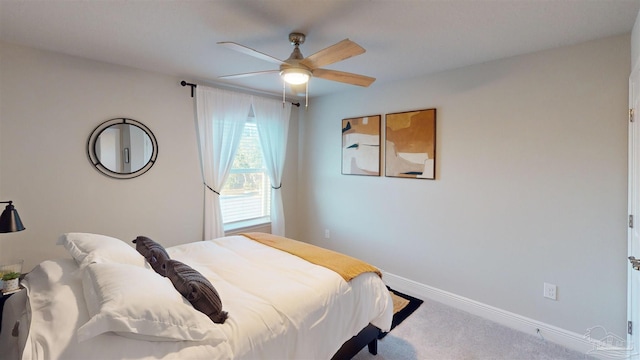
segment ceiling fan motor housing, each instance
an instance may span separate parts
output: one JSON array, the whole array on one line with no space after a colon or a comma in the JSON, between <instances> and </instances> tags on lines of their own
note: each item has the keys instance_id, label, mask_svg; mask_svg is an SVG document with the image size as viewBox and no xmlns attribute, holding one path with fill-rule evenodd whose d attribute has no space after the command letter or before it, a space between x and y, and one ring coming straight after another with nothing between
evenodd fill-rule
<instances>
[{"instance_id":1,"label":"ceiling fan motor housing","mask_svg":"<svg viewBox=\"0 0 640 360\"><path fill-rule=\"evenodd\" d=\"M288 73L306 74L307 78L311 76L311 69L308 67L300 63L304 58L299 48L300 44L304 43L305 39L305 35L301 33L296 33L294 32L289 34L289 39L294 48L289 58L284 61L284 64L281 64L280 69L280 75L283 76Z\"/></svg>"}]
</instances>

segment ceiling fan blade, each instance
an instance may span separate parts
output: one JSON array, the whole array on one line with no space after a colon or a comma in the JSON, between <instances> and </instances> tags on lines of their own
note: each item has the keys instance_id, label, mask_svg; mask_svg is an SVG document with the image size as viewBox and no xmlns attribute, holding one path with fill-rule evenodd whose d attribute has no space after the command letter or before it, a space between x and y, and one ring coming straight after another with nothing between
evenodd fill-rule
<instances>
[{"instance_id":1,"label":"ceiling fan blade","mask_svg":"<svg viewBox=\"0 0 640 360\"><path fill-rule=\"evenodd\" d=\"M301 61L300 63L312 69L314 69L341 61L360 54L364 53L366 50L354 42L348 39L345 39L333 45L323 49L309 56Z\"/></svg>"},{"instance_id":2,"label":"ceiling fan blade","mask_svg":"<svg viewBox=\"0 0 640 360\"><path fill-rule=\"evenodd\" d=\"M266 61L280 65L285 64L283 61L258 51L250 48L243 45L238 44L234 42L218 42L217 44L221 45L229 49L260 59Z\"/></svg>"},{"instance_id":3,"label":"ceiling fan blade","mask_svg":"<svg viewBox=\"0 0 640 360\"><path fill-rule=\"evenodd\" d=\"M334 70L320 69L316 69L312 71L314 77L322 78L328 80L340 82L360 86L367 87L376 80L375 78L362 75L339 71Z\"/></svg>"},{"instance_id":4,"label":"ceiling fan blade","mask_svg":"<svg viewBox=\"0 0 640 360\"><path fill-rule=\"evenodd\" d=\"M230 79L247 77L256 75L260 75L272 73L279 73L279 70L265 70L263 71L251 72L235 74L220 76L217 78L224 79Z\"/></svg>"}]
</instances>

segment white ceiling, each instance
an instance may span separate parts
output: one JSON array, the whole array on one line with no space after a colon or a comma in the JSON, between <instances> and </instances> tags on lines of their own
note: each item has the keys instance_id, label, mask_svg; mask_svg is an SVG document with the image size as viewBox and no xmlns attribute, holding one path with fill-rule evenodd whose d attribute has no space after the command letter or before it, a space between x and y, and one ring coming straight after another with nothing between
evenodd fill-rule
<instances>
[{"instance_id":1,"label":"white ceiling","mask_svg":"<svg viewBox=\"0 0 640 360\"><path fill-rule=\"evenodd\" d=\"M536 51L630 32L640 8L640 0L447 0L415 1L389 0L331 0L315 1L293 0L129 1L62 1L0 0L0 40L92 59L179 76L188 81L226 84L274 93L282 92L282 85L277 74L263 75L223 82L216 78L221 75L273 69L278 66L233 51L215 44L220 41L233 41L284 60L293 51L287 36L292 31L304 32L308 38L300 48L306 57L347 37L366 48L366 53L325 67L329 69L358 73L378 78L372 87L383 83ZM358 87L314 78L310 84L310 97L354 89Z\"/></svg>"}]
</instances>

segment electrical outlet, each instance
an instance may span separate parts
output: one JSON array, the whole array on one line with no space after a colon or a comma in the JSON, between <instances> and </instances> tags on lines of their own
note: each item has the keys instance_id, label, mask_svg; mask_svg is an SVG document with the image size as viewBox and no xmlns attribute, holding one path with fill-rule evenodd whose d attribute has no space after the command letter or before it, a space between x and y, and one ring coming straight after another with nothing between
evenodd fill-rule
<instances>
[{"instance_id":1,"label":"electrical outlet","mask_svg":"<svg viewBox=\"0 0 640 360\"><path fill-rule=\"evenodd\" d=\"M557 286L553 284L545 283L544 284L544 291L543 296L546 298L552 299L553 300L557 300Z\"/></svg>"},{"instance_id":2,"label":"electrical outlet","mask_svg":"<svg viewBox=\"0 0 640 360\"><path fill-rule=\"evenodd\" d=\"M325 229L324 235L325 239L330 239L330 231L329 229Z\"/></svg>"}]
</instances>

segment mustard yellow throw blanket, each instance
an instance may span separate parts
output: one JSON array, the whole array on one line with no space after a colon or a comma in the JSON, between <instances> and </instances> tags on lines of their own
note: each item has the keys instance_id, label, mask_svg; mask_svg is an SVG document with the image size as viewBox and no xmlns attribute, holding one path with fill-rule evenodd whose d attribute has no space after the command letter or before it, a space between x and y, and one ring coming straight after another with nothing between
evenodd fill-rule
<instances>
[{"instance_id":1,"label":"mustard yellow throw blanket","mask_svg":"<svg viewBox=\"0 0 640 360\"><path fill-rule=\"evenodd\" d=\"M362 273L373 272L382 277L381 272L375 267L358 259L337 252L299 241L266 233L253 232L240 234L246 237L266 245L286 252L299 257L314 264L322 266L331 270L339 274L347 281L349 281Z\"/></svg>"}]
</instances>

